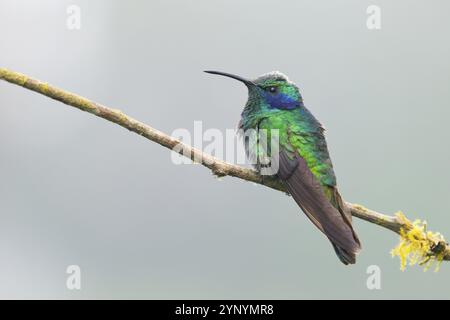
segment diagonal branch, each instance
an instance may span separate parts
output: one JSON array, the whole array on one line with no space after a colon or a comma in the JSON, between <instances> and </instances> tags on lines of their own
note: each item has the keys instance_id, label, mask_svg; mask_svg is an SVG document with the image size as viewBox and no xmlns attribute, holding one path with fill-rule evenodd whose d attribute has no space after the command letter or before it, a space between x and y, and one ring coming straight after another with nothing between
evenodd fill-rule
<instances>
[{"instance_id":1,"label":"diagonal branch","mask_svg":"<svg viewBox=\"0 0 450 320\"><path fill-rule=\"evenodd\" d=\"M279 191L287 192L281 182L274 178L261 176L256 171L223 161L190 146L123 113L119 110L106 107L81 96L74 94L16 72L0 68L0 79L33 91L99 117L117 124L167 148L175 151L208 168L217 176L231 176L266 186ZM415 225L401 215L391 216L379 213L357 204L347 202L353 216L378 225L399 234L404 234L414 229ZM426 234L426 229L423 235L425 242L429 243L427 255L433 257L439 256L444 260L450 261L450 247L442 238L430 233Z\"/></svg>"}]
</instances>

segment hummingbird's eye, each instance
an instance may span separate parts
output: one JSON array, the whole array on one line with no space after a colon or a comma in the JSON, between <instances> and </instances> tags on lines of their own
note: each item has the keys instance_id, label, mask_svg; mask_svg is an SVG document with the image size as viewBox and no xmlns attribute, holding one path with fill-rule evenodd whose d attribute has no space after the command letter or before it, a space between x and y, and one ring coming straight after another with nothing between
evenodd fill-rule
<instances>
[{"instance_id":1,"label":"hummingbird's eye","mask_svg":"<svg viewBox=\"0 0 450 320\"><path fill-rule=\"evenodd\" d=\"M266 89L271 93L276 93L277 91L277 87L273 86L271 86Z\"/></svg>"}]
</instances>

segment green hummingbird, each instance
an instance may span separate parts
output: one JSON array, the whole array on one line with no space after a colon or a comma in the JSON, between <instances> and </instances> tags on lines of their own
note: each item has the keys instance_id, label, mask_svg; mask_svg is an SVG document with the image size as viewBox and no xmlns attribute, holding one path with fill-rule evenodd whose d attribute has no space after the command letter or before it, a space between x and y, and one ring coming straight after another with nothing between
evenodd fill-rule
<instances>
[{"instance_id":1,"label":"green hummingbird","mask_svg":"<svg viewBox=\"0 0 450 320\"><path fill-rule=\"evenodd\" d=\"M239 127L242 131L251 130L271 132L274 128L278 133L278 148L270 147L270 143L265 149L244 140L247 155L258 158L261 154L272 161L277 163L276 177L282 181L288 192L311 221L330 240L337 255L344 264L355 264L357 255L361 248L360 242L352 226L351 213L343 200L337 188L336 179L324 134L324 129L321 124L304 105L302 96L296 84L292 82L283 74L279 72L270 72L252 80L228 73L215 71L205 71L205 72L229 77L244 83L248 89L248 100L242 112ZM256 169L260 171L261 165L255 164Z\"/></svg>"}]
</instances>

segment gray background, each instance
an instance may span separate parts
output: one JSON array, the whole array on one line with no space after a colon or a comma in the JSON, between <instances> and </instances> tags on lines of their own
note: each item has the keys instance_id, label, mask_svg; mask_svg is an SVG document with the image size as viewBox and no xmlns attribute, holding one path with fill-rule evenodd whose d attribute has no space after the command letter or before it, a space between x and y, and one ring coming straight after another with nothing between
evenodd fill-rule
<instances>
[{"instance_id":1,"label":"gray background","mask_svg":"<svg viewBox=\"0 0 450 320\"><path fill-rule=\"evenodd\" d=\"M234 128L246 98L246 88L237 82L201 73L205 69L217 69L254 77L272 70L281 70L300 86L307 105L324 124L340 187L345 199L389 214L401 209L412 218L426 218L431 228L450 237L449 117L450 47L448 39L450 6L449 1L205 1L32 1L0 0L0 65L35 77L121 110L168 133L180 127L192 130L194 120L202 120L204 128ZM450 265L444 264L439 273L425 272L416 266L402 273L397 259L391 259L389 252L397 243L397 235L364 221L354 221L364 248L355 267L341 266L327 240L310 224L292 200L283 194L229 177L219 181L201 166L172 165L168 151L117 126L18 87L2 82L0 86L0 298L429 298L449 298ZM82 291L68 291L65 286L67 265L78 264L82 270ZM372 32L366 28L366 7L374 3L382 8L382 30ZM66 29L66 8L70 3L81 6L82 29L76 32ZM366 288L367 266L379 265L382 273L382 290L372 292Z\"/></svg>"}]
</instances>

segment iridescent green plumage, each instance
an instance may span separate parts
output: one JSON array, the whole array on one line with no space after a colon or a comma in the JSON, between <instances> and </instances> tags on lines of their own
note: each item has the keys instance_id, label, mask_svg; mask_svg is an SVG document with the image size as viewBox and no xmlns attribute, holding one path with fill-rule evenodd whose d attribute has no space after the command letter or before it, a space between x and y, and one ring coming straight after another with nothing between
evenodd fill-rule
<instances>
[{"instance_id":1,"label":"iridescent green plumage","mask_svg":"<svg viewBox=\"0 0 450 320\"><path fill-rule=\"evenodd\" d=\"M246 143L247 152L252 159L270 158L273 164L279 164L276 174L285 184L289 192L314 224L329 238L342 262L346 264L355 262L355 256L360 248L360 244L351 224L351 216L340 196L336 186L336 179L324 135L323 127L304 105L302 97L296 85L288 80L286 76L278 72L269 73L252 81L228 74L219 72L210 72L234 78L245 83L248 88L249 96L243 111L239 127L245 131L252 129L267 132L269 136L266 147L262 149L259 144ZM274 131L278 134L279 144L276 148L270 138Z\"/></svg>"}]
</instances>

